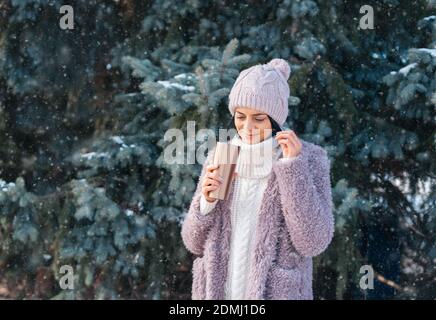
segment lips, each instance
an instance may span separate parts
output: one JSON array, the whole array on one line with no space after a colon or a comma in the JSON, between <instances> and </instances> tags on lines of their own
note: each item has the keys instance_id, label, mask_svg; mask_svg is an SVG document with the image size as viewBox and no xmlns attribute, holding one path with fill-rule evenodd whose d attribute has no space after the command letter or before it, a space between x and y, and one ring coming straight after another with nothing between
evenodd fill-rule
<instances>
[{"instance_id":1,"label":"lips","mask_svg":"<svg viewBox=\"0 0 436 320\"><path fill-rule=\"evenodd\" d=\"M250 134L246 132L242 132L242 136L246 137L245 138L245 139L250 140L257 139L260 135L260 133L252 133Z\"/></svg>"},{"instance_id":2,"label":"lips","mask_svg":"<svg viewBox=\"0 0 436 320\"><path fill-rule=\"evenodd\" d=\"M244 134L248 137L252 137L257 136L257 134Z\"/></svg>"},{"instance_id":3,"label":"lips","mask_svg":"<svg viewBox=\"0 0 436 320\"><path fill-rule=\"evenodd\" d=\"M244 138L247 142L251 143L256 142L261 142L259 141L260 139L260 135L245 135Z\"/></svg>"}]
</instances>

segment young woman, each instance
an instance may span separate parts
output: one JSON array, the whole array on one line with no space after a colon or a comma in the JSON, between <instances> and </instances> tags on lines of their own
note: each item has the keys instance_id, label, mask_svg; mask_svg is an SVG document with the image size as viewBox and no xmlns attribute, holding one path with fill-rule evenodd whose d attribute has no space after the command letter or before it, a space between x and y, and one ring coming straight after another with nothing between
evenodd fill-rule
<instances>
[{"instance_id":1,"label":"young woman","mask_svg":"<svg viewBox=\"0 0 436 320\"><path fill-rule=\"evenodd\" d=\"M228 200L219 200L209 197L209 192L217 189L221 183L216 166L212 165L213 150L208 155L187 215L183 223L181 233L184 244L189 251L196 255L193 265L192 299L309 299L313 299L312 284L312 258L326 250L333 236L334 224L330 179L330 162L325 150L319 146L301 139L292 130L280 131L288 115L289 87L287 83L290 73L290 66L283 59L274 59L265 65L257 65L242 71L236 80L229 96L229 107L237 133L230 143L240 146L240 153L236 167L236 175L232 181Z\"/></svg>"}]
</instances>

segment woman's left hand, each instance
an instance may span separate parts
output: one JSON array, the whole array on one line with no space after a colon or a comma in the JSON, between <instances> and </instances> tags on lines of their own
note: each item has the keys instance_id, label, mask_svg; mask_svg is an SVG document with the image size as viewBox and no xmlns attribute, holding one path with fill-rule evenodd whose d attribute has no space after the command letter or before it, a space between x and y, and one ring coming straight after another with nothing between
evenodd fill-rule
<instances>
[{"instance_id":1,"label":"woman's left hand","mask_svg":"<svg viewBox=\"0 0 436 320\"><path fill-rule=\"evenodd\" d=\"M280 145L282 149L283 155L286 158L290 158L298 156L301 152L302 144L299 139L296 135L293 130L288 130L286 131L281 131L276 134L275 138Z\"/></svg>"}]
</instances>

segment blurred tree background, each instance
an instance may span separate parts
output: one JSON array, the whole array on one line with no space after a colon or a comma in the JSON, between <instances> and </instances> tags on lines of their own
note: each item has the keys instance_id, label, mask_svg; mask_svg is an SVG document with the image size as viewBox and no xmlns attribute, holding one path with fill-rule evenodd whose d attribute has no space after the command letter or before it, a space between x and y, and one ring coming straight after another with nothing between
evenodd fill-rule
<instances>
[{"instance_id":1,"label":"blurred tree background","mask_svg":"<svg viewBox=\"0 0 436 320\"><path fill-rule=\"evenodd\" d=\"M190 299L192 257L183 246L180 235L180 224L187 211L202 164L169 164L163 161L163 150L170 142L163 138L169 128L178 128L187 133L187 121L196 121L196 130L226 128L231 118L227 108L227 96L239 72L244 68L276 58L286 59L291 67L288 127L293 128L299 137L320 145L328 151L332 163L331 174L335 210L336 228L334 239L328 250L314 259L314 299L434 299L436 294L435 130L436 114L436 2L432 0L331 1L299 0L267 1L209 1L79 0L67 2L74 10L74 29L60 29L62 0L5 0L0 2L0 298L28 299ZM62 290L59 285L61 265L71 265L74 270L74 290ZM374 289L362 290L359 285L362 265L371 265L375 272ZM362 5L370 5L374 11L374 29L359 29Z\"/></svg>"}]
</instances>

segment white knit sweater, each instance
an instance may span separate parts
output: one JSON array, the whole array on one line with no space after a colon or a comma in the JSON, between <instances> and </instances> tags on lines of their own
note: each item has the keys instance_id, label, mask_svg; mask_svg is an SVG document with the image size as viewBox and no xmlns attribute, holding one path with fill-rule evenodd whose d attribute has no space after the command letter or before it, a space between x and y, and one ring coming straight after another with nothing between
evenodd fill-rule
<instances>
[{"instance_id":1,"label":"white knit sweater","mask_svg":"<svg viewBox=\"0 0 436 320\"><path fill-rule=\"evenodd\" d=\"M253 144L244 143L237 135L232 139L231 143L241 147L236 168L237 176L235 179L235 190L231 204L231 220L232 230L230 250L230 257L228 267L228 276L226 284L226 300L244 299L245 295L246 284L255 235L258 214L261 206L262 200L272 168L273 162L277 160L281 153L281 148L275 139L272 136L259 143ZM201 196L200 205L200 213L207 214L213 210L218 200L209 203L204 196ZM292 158L280 158L279 161L292 161Z\"/></svg>"}]
</instances>

